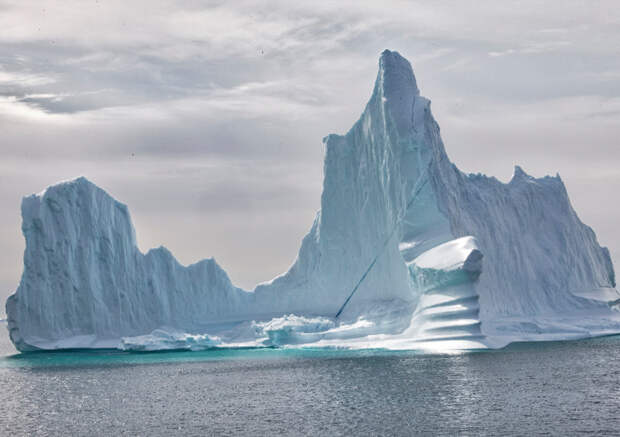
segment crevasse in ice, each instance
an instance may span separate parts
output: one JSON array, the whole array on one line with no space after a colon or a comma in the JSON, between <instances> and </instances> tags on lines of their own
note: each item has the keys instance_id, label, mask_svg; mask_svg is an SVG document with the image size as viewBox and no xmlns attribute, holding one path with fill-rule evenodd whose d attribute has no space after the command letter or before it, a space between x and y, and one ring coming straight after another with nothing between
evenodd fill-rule
<instances>
[{"instance_id":1,"label":"crevasse in ice","mask_svg":"<svg viewBox=\"0 0 620 437\"><path fill-rule=\"evenodd\" d=\"M620 313L613 269L608 250L599 246L594 232L577 218L560 177L533 178L518 167L507 185L491 177L463 173L448 159L428 100L420 95L410 63L396 52L383 51L373 93L362 115L346 135L328 135L324 140L326 150L321 208L289 271L249 292L234 286L213 258L183 267L163 246L143 254L138 250L128 208L84 178L61 183L23 200L24 272L17 291L6 302L10 339L19 350L111 347L142 350L251 346L301 346L408 349L456 349L500 347L512 341L580 338L620 332Z\"/></svg>"}]
</instances>

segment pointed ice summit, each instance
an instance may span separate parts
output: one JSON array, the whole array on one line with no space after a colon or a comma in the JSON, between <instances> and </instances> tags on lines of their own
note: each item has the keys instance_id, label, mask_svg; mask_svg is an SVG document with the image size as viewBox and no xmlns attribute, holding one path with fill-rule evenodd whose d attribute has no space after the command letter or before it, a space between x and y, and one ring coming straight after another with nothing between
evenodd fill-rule
<instances>
[{"instance_id":1,"label":"pointed ice summit","mask_svg":"<svg viewBox=\"0 0 620 437\"><path fill-rule=\"evenodd\" d=\"M612 264L607 249L600 247L592 230L581 222L571 206L560 177L531 178L519 166L508 185L484 176L463 174L449 161L428 101L420 95L410 63L396 52L382 52L374 91L362 115L346 135L327 135L321 207L290 271L249 292L236 287L212 258L184 267L163 247L144 254L138 251L128 209L84 178L49 187L44 193L25 198L22 205L23 231L26 241L23 276L16 292L6 302L11 339L19 350L110 347L140 350L252 346L307 345L332 347L412 349L456 349L500 347L512 341L579 338L620 332L620 314Z\"/></svg>"}]
</instances>

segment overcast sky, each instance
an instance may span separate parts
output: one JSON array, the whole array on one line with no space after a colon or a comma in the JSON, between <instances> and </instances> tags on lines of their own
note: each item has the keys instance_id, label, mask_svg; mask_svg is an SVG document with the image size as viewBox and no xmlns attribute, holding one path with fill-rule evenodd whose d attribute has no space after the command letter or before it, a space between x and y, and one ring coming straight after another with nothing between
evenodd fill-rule
<instances>
[{"instance_id":1,"label":"overcast sky","mask_svg":"<svg viewBox=\"0 0 620 437\"><path fill-rule=\"evenodd\" d=\"M363 2L217 1L0 1L0 299L16 289L22 271L21 198L58 181L84 175L130 207L141 251L164 244L184 265L212 255L226 269L235 284L248 289L288 269L319 206L322 179L323 137L330 133L345 133L357 119L372 91L380 52L386 48L398 51L412 62L422 94L430 98L449 156L463 171L488 173L508 182L517 163L534 176L560 173L580 218L595 229L601 244L609 246L616 265L620 265L620 206L617 193L620 188L620 5L615 1L399 1Z\"/></svg>"}]
</instances>

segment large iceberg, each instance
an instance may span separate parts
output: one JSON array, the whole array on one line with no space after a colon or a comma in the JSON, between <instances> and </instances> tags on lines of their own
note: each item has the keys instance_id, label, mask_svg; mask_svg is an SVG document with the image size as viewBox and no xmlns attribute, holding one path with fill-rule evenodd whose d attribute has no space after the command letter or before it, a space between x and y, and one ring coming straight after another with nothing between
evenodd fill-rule
<instances>
[{"instance_id":1,"label":"large iceberg","mask_svg":"<svg viewBox=\"0 0 620 437\"><path fill-rule=\"evenodd\" d=\"M580 338L620 332L619 294L615 288L614 273L608 250L599 246L594 232L577 218L560 177L531 178L518 166L509 184L481 175L465 174L448 160L428 99L421 97L410 63L396 52L383 51L373 94L360 118L347 134L324 137L326 152L321 207L290 271L249 291L238 288L212 258L184 267L163 247L140 253L127 207L84 178L58 184L23 200L24 272L17 291L6 302L10 338L19 350L107 347L140 350L254 346L296 346L410 349L456 349L500 347L512 341Z\"/></svg>"}]
</instances>

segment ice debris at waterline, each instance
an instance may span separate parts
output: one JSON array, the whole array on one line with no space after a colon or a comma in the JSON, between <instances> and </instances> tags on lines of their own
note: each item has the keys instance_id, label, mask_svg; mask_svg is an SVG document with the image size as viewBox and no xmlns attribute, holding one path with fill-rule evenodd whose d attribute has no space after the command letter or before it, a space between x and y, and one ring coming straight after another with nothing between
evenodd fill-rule
<instances>
[{"instance_id":1,"label":"ice debris at waterline","mask_svg":"<svg viewBox=\"0 0 620 437\"><path fill-rule=\"evenodd\" d=\"M249 292L234 286L213 258L183 267L163 246L143 254L139 250L127 207L84 178L62 183L22 200L23 231L26 241L23 276L16 292L7 301L8 328L13 342L19 350L110 347L137 350L259 346L293 346L410 349L458 349L500 347L512 341L580 338L620 332L619 298L608 249L600 247L593 231L577 218L560 177L533 178L516 166L514 177L507 185L487 176L462 174L448 159L427 99L420 95L410 63L396 52L384 51L381 56L374 91L362 115L346 135L330 135L325 138L324 186L320 210L289 271Z\"/></svg>"}]
</instances>

